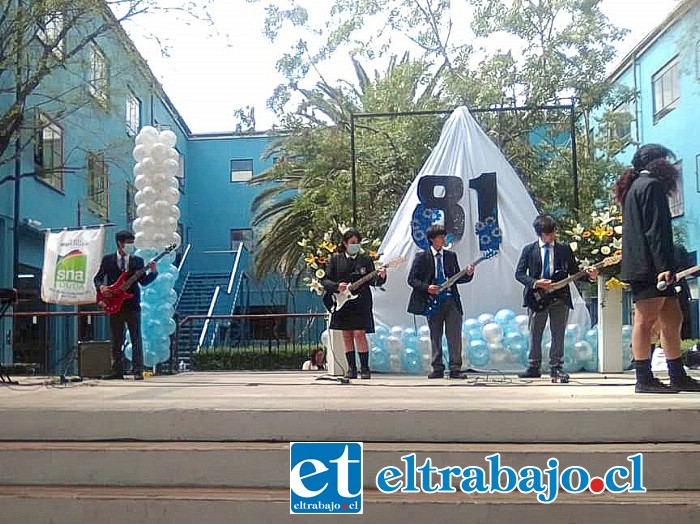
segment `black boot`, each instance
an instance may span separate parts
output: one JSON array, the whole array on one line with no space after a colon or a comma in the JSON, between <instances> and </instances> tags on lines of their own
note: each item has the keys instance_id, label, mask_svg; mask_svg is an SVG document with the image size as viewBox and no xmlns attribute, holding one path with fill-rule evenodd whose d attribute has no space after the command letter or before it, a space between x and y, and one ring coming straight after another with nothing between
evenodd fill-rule
<instances>
[{"instance_id":1,"label":"black boot","mask_svg":"<svg viewBox=\"0 0 700 524\"><path fill-rule=\"evenodd\" d=\"M665 394L678 393L678 390L663 383L661 381L654 377L651 371L649 359L643 360L635 360L634 364L636 375L635 393Z\"/></svg>"},{"instance_id":2,"label":"black boot","mask_svg":"<svg viewBox=\"0 0 700 524\"><path fill-rule=\"evenodd\" d=\"M683 363L681 358L671 360L667 360L667 364L669 373L671 387L680 391L685 391L696 392L700 391L700 383L687 375L683 366Z\"/></svg>"},{"instance_id":3,"label":"black boot","mask_svg":"<svg viewBox=\"0 0 700 524\"><path fill-rule=\"evenodd\" d=\"M568 374L565 372L561 366L552 366L550 372L551 383L568 383L570 378Z\"/></svg>"},{"instance_id":4,"label":"black boot","mask_svg":"<svg viewBox=\"0 0 700 524\"><path fill-rule=\"evenodd\" d=\"M348 366L348 370L346 371L345 378L352 379L356 379L358 375L357 372L357 367L355 355L355 351L349 351L345 353Z\"/></svg>"},{"instance_id":5,"label":"black boot","mask_svg":"<svg viewBox=\"0 0 700 524\"><path fill-rule=\"evenodd\" d=\"M371 374L369 366L369 352L359 352L360 362L361 365L360 370L360 378L365 379L371 379Z\"/></svg>"},{"instance_id":6,"label":"black boot","mask_svg":"<svg viewBox=\"0 0 700 524\"><path fill-rule=\"evenodd\" d=\"M539 365L533 365L531 364L526 370L524 373L517 374L519 378L540 378L541 376Z\"/></svg>"}]
</instances>

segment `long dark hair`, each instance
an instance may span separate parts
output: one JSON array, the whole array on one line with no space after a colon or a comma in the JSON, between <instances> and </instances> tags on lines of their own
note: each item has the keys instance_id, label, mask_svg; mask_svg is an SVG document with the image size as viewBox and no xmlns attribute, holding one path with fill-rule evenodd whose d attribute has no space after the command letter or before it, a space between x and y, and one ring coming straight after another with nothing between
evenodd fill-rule
<instances>
[{"instance_id":1,"label":"long dark hair","mask_svg":"<svg viewBox=\"0 0 700 524\"><path fill-rule=\"evenodd\" d=\"M671 150L661 145L655 144L647 144L638 149L632 159L632 167L625 170L620 174L612 189L613 194L617 203L622 205L632 184L640 175L644 171L660 182L666 194L670 195L676 190L679 178L678 169L668 160L676 158Z\"/></svg>"}]
</instances>

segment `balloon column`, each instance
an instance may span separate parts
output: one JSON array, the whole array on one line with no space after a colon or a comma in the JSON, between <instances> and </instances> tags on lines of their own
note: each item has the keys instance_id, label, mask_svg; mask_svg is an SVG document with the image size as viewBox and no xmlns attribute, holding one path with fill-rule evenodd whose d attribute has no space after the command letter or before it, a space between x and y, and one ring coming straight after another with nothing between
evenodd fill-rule
<instances>
[{"instance_id":1,"label":"balloon column","mask_svg":"<svg viewBox=\"0 0 700 524\"><path fill-rule=\"evenodd\" d=\"M528 365L529 335L527 315L518 315L510 309L502 309L494 314L486 313L464 320L462 327L462 351L463 369L492 370L511 372L522 370ZM375 333L368 336L371 348L370 365L374 371L414 374L428 373L431 368L431 340L428 326L414 327L397 326L391 327L377 325ZM568 324L565 332L564 367L568 372L587 371L596 372L598 367L598 328L587 329L577 324ZM630 358L631 326L625 325L622 329L623 368L629 368ZM543 338L543 361L547 363L552 341L547 328ZM445 337L442 342L444 362L447 370L448 351Z\"/></svg>"},{"instance_id":2,"label":"balloon column","mask_svg":"<svg viewBox=\"0 0 700 524\"><path fill-rule=\"evenodd\" d=\"M135 198L137 217L134 221L136 255L141 257L147 262L170 244L180 245L181 239L177 232L180 210L177 205L180 198L179 186L176 176L179 166L179 154L174 148L178 137L171 130L159 131L154 127L146 126L136 136L133 157L137 162L134 169L136 192ZM172 252L157 263L158 275L155 281L142 290L142 329L144 365L151 367L170 358L170 336L175 332L174 307L177 297L173 287L178 277L178 270L173 264L176 254Z\"/></svg>"}]
</instances>

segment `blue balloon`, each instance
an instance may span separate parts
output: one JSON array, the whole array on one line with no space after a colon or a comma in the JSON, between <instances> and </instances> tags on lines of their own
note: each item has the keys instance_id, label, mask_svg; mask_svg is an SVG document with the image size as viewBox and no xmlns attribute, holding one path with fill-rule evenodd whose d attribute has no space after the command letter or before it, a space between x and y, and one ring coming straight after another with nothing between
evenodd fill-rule
<instances>
[{"instance_id":1,"label":"blue balloon","mask_svg":"<svg viewBox=\"0 0 700 524\"><path fill-rule=\"evenodd\" d=\"M513 331L506 334L504 338L503 344L506 348L512 352L518 352L527 345L527 338L518 331Z\"/></svg>"},{"instance_id":2,"label":"blue balloon","mask_svg":"<svg viewBox=\"0 0 700 524\"><path fill-rule=\"evenodd\" d=\"M389 371L390 363L388 353L382 348L377 346L373 346L370 351L370 367L377 371L384 372Z\"/></svg>"},{"instance_id":3,"label":"blue balloon","mask_svg":"<svg viewBox=\"0 0 700 524\"><path fill-rule=\"evenodd\" d=\"M406 348L401 356L402 369L406 372L410 374L416 374L421 372L421 366L420 357L415 349L411 348Z\"/></svg>"},{"instance_id":4,"label":"blue balloon","mask_svg":"<svg viewBox=\"0 0 700 524\"><path fill-rule=\"evenodd\" d=\"M582 339L590 344L594 351L597 352L598 346L598 329L595 327L588 330L587 331Z\"/></svg>"},{"instance_id":5,"label":"blue balloon","mask_svg":"<svg viewBox=\"0 0 700 524\"><path fill-rule=\"evenodd\" d=\"M504 327L509 325L514 324L516 315L515 312L509 309L501 309L495 314L494 318L495 322L499 324Z\"/></svg>"},{"instance_id":6,"label":"blue balloon","mask_svg":"<svg viewBox=\"0 0 700 524\"><path fill-rule=\"evenodd\" d=\"M482 327L480 324L479 327L470 328L467 334L469 335L470 341L475 341L482 340Z\"/></svg>"},{"instance_id":7,"label":"blue balloon","mask_svg":"<svg viewBox=\"0 0 700 524\"><path fill-rule=\"evenodd\" d=\"M390 332L388 328L387 327L382 325L378 325L375 329L375 334L377 337L386 336L384 337L389 336Z\"/></svg>"},{"instance_id":8,"label":"blue balloon","mask_svg":"<svg viewBox=\"0 0 700 524\"><path fill-rule=\"evenodd\" d=\"M490 357L489 350L487 345L484 341L478 340L470 342L470 345L468 353L470 362L476 366L484 366L488 364Z\"/></svg>"},{"instance_id":9,"label":"blue balloon","mask_svg":"<svg viewBox=\"0 0 700 524\"><path fill-rule=\"evenodd\" d=\"M519 363L525 368L529 366L529 353L527 349L527 347L519 352L518 359Z\"/></svg>"},{"instance_id":10,"label":"blue balloon","mask_svg":"<svg viewBox=\"0 0 700 524\"><path fill-rule=\"evenodd\" d=\"M463 326L462 327L463 333L467 333L472 329L477 328L481 329L481 323L475 318L469 318L463 322Z\"/></svg>"},{"instance_id":11,"label":"blue balloon","mask_svg":"<svg viewBox=\"0 0 700 524\"><path fill-rule=\"evenodd\" d=\"M581 333L581 328L576 324L567 324L565 332L565 344L572 345L579 340Z\"/></svg>"},{"instance_id":12,"label":"blue balloon","mask_svg":"<svg viewBox=\"0 0 700 524\"><path fill-rule=\"evenodd\" d=\"M401 337L405 345L407 341L409 341L417 339L417 334L416 329L412 327L408 327L403 330Z\"/></svg>"},{"instance_id":13,"label":"blue balloon","mask_svg":"<svg viewBox=\"0 0 700 524\"><path fill-rule=\"evenodd\" d=\"M585 363L584 366L585 370L591 372L597 372L598 370L598 357L597 352L594 351L592 358Z\"/></svg>"},{"instance_id":14,"label":"blue balloon","mask_svg":"<svg viewBox=\"0 0 700 524\"><path fill-rule=\"evenodd\" d=\"M576 359L574 351L572 347L571 349L565 349L564 356L564 361L563 366L565 371L570 372L578 372L582 368L582 364Z\"/></svg>"}]
</instances>

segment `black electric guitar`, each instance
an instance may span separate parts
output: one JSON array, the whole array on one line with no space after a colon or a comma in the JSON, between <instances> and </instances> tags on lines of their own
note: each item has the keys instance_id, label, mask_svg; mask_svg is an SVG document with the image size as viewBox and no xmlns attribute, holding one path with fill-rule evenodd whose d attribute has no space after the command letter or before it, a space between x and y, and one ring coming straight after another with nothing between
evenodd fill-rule
<instances>
[{"instance_id":1,"label":"black electric guitar","mask_svg":"<svg viewBox=\"0 0 700 524\"><path fill-rule=\"evenodd\" d=\"M584 270L576 273L567 277L563 271L556 271L552 277L553 285L551 289L547 290L539 288L532 288L528 289L525 299L526 306L536 312L543 311L550 304L553 299L553 293L566 287L570 283L587 275L589 269L594 268L599 269L619 264L622 258L622 255L615 255L606 258Z\"/></svg>"},{"instance_id":2,"label":"black electric guitar","mask_svg":"<svg viewBox=\"0 0 700 524\"><path fill-rule=\"evenodd\" d=\"M700 265L696 265L686 269L675 274L674 279L674 283L676 283L691 275L695 273L700 272ZM665 281L661 281L657 283L657 289L660 291L664 291L668 288L669 284Z\"/></svg>"}]
</instances>

